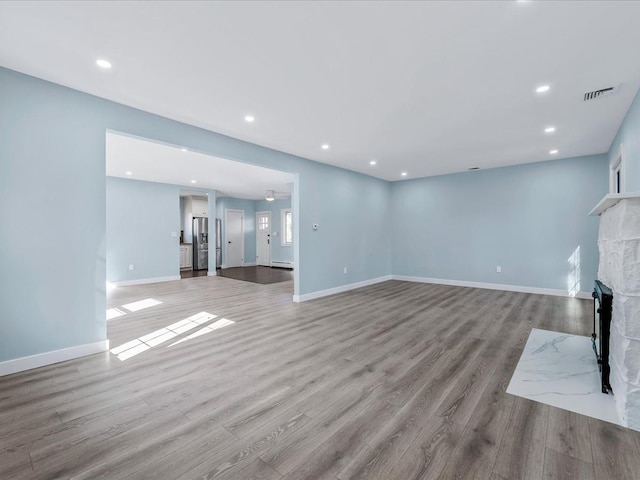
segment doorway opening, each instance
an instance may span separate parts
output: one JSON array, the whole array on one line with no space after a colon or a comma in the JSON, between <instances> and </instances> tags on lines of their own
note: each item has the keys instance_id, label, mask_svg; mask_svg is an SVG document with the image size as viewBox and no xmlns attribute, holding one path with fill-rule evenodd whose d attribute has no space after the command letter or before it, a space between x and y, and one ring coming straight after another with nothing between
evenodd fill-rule
<instances>
[{"instance_id":1,"label":"doorway opening","mask_svg":"<svg viewBox=\"0 0 640 480\"><path fill-rule=\"evenodd\" d=\"M264 247L257 242L256 231L259 227L256 212L270 212L271 221L267 230L270 240L277 234L280 205L271 205L281 201L292 207L292 196L297 184L297 175L214 156L187 148L107 130L106 134L107 218L107 280L112 287L179 280L186 277L212 277L232 268L246 269L242 276L258 278L264 283L264 275L248 271L257 268L271 268L271 261L287 261L294 267L293 248L278 252L272 247L266 266ZM295 281L291 286L292 294L295 290Z\"/></svg>"}]
</instances>

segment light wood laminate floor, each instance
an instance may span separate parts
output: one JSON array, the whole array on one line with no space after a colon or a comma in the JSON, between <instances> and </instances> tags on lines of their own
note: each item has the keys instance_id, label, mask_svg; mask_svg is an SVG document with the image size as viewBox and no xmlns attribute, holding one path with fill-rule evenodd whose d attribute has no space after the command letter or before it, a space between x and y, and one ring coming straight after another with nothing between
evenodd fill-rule
<instances>
[{"instance_id":1,"label":"light wood laminate floor","mask_svg":"<svg viewBox=\"0 0 640 480\"><path fill-rule=\"evenodd\" d=\"M108 305L125 313L107 323L111 348L139 339L148 349L123 361L106 353L0 378L0 479L152 479L314 480L378 479L383 480L477 479L498 480L537 479L634 479L640 471L640 433L504 393L531 328L535 327L587 335L593 307L590 301L517 293L391 281L298 305L291 302L292 282L263 285L210 276L159 284L119 288L109 296ZM217 316L187 331L176 322L203 312ZM122 306L149 298L161 303L131 312ZM166 338L149 334L171 325Z\"/></svg>"}]
</instances>

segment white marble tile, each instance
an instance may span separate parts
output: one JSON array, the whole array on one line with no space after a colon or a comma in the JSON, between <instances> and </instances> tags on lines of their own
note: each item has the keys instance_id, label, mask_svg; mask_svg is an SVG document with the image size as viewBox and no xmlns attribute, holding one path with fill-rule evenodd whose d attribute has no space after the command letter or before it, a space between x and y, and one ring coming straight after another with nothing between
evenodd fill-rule
<instances>
[{"instance_id":1,"label":"white marble tile","mask_svg":"<svg viewBox=\"0 0 640 480\"><path fill-rule=\"evenodd\" d=\"M617 413L613 395L602 394L598 366L592 346L591 338L538 329L532 329L521 357L507 389L507 393L612 423L624 426Z\"/></svg>"}]
</instances>

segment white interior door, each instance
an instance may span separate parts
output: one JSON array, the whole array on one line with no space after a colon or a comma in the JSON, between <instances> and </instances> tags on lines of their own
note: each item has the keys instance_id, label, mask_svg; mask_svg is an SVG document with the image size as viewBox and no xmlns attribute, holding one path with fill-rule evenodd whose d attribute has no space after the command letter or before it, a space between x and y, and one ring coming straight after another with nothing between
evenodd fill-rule
<instances>
[{"instance_id":1,"label":"white interior door","mask_svg":"<svg viewBox=\"0 0 640 480\"><path fill-rule=\"evenodd\" d=\"M226 251L225 256L225 267L236 267L243 266L244 260L244 230L243 226L244 220L244 210L225 210L225 247Z\"/></svg>"},{"instance_id":2,"label":"white interior door","mask_svg":"<svg viewBox=\"0 0 640 480\"><path fill-rule=\"evenodd\" d=\"M256 212L256 261L257 265L270 266L271 258L271 247L270 243L271 225L271 212Z\"/></svg>"}]
</instances>

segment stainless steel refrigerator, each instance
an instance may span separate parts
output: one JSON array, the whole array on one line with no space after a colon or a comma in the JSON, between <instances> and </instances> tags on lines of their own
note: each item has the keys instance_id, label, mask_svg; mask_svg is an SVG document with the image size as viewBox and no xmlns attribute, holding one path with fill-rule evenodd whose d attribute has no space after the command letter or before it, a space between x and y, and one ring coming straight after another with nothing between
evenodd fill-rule
<instances>
[{"instance_id":1,"label":"stainless steel refrigerator","mask_svg":"<svg viewBox=\"0 0 640 480\"><path fill-rule=\"evenodd\" d=\"M221 241L221 219L217 218L216 221L216 228L215 232L216 238L215 237L216 263L216 269L220 269L222 264Z\"/></svg>"},{"instance_id":2,"label":"stainless steel refrigerator","mask_svg":"<svg viewBox=\"0 0 640 480\"><path fill-rule=\"evenodd\" d=\"M208 218L203 218L197 217L193 219L193 270L208 270Z\"/></svg>"}]
</instances>

